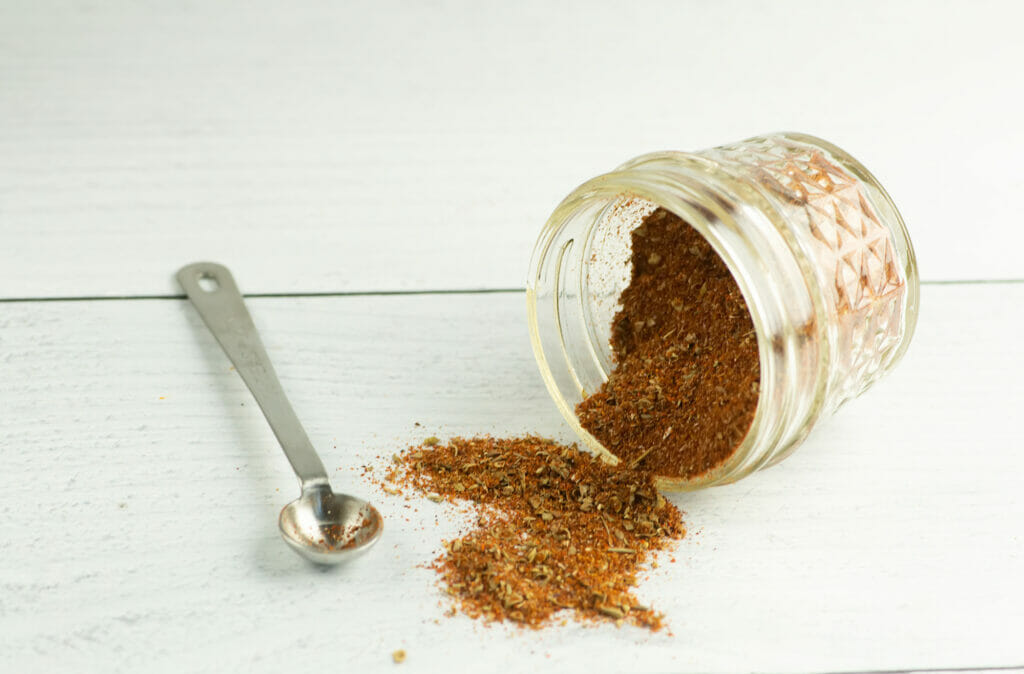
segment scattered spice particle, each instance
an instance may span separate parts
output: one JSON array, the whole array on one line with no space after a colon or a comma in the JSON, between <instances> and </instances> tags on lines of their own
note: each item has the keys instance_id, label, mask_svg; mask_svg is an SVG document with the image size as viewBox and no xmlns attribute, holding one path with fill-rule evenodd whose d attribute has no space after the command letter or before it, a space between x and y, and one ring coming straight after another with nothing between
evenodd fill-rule
<instances>
[{"instance_id":1,"label":"scattered spice particle","mask_svg":"<svg viewBox=\"0 0 1024 674\"><path fill-rule=\"evenodd\" d=\"M397 664L403 663L406 659L406 653L404 649L400 649L392 652L392 657L393 661Z\"/></svg>"},{"instance_id":2,"label":"scattered spice particle","mask_svg":"<svg viewBox=\"0 0 1024 674\"><path fill-rule=\"evenodd\" d=\"M632 278L620 296L621 308L613 318L611 344L616 365L603 386L575 407L581 423L605 448L629 465L643 467L659 477L688 479L704 474L722 464L742 442L754 418L759 395L760 363L753 323L738 285L710 244L694 228L674 214L659 207L632 232Z\"/></svg>"},{"instance_id":3,"label":"scattered spice particle","mask_svg":"<svg viewBox=\"0 0 1024 674\"><path fill-rule=\"evenodd\" d=\"M443 586L464 614L490 622L507 620L534 629L555 623L558 611L571 610L579 621L628 623L656 630L663 626L663 616L647 607L632 594L639 572L654 554L686 535L680 511L657 493L652 473L622 465L614 467L575 448L534 436L500 439L488 437L454 438L447 443L409 447L389 469L385 479L425 494L429 500L469 501L477 507L477 526L461 537L444 543L444 551L430 566L439 573Z\"/></svg>"}]
</instances>

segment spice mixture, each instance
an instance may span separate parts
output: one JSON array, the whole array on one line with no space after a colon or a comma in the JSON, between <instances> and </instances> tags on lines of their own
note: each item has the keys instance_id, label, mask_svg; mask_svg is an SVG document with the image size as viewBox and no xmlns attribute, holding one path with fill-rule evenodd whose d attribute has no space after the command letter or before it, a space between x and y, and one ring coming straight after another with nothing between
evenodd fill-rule
<instances>
[{"instance_id":1,"label":"spice mixture","mask_svg":"<svg viewBox=\"0 0 1024 674\"><path fill-rule=\"evenodd\" d=\"M464 614L493 621L509 620L535 628L548 624L559 610L572 610L579 620L627 622L657 630L662 626L662 615L641 604L631 592L640 570L651 555L685 534L680 511L657 493L651 473L622 466L614 467L575 448L533 436L514 438L453 438L445 445L433 438L398 455L386 478L394 483L426 493L431 500L468 500L478 507L477 527L462 537L445 543L445 551L431 564Z\"/></svg>"},{"instance_id":2,"label":"spice mixture","mask_svg":"<svg viewBox=\"0 0 1024 674\"><path fill-rule=\"evenodd\" d=\"M583 400L575 409L582 425L609 450L629 466L640 466L657 476L688 479L708 472L729 457L744 438L754 417L759 393L759 358L754 326L739 288L720 257L697 231L671 212L657 208L632 233L632 278L620 296L621 308L613 319L611 344L616 365L601 389Z\"/></svg>"},{"instance_id":3,"label":"spice mixture","mask_svg":"<svg viewBox=\"0 0 1024 674\"><path fill-rule=\"evenodd\" d=\"M344 550L356 547L361 541L357 535L369 525L371 520L364 516L359 522L345 526L340 524L324 525L319 527L320 538L314 541L319 547L325 550Z\"/></svg>"}]
</instances>

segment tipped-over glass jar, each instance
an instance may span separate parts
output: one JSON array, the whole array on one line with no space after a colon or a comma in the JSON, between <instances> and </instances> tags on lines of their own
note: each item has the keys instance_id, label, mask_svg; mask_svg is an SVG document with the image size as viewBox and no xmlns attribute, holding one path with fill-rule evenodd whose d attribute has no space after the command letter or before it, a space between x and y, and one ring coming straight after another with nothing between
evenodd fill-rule
<instances>
[{"instance_id":1,"label":"tipped-over glass jar","mask_svg":"<svg viewBox=\"0 0 1024 674\"><path fill-rule=\"evenodd\" d=\"M611 344L612 319L620 307L619 296L631 280L631 232L658 206L672 212L695 228L721 257L743 294L756 332L760 365L760 389L754 419L744 439L726 461L707 473L691 478L662 478L662 487L686 490L733 482L788 456L817 422L863 391L895 365L909 344L917 320L919 284L914 253L903 221L885 190L857 160L828 142L807 135L788 133L754 138L696 153L666 152L643 155L578 187L558 206L542 230L532 256L527 287L528 319L535 356L549 391L564 416L589 449L614 461L614 456L582 426L574 409L585 397L599 389L615 365Z\"/></svg>"}]
</instances>

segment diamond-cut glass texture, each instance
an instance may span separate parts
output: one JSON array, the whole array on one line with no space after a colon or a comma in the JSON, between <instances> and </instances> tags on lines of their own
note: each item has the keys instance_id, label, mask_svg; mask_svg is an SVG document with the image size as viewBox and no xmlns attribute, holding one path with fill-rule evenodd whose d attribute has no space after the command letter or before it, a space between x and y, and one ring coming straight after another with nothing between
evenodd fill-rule
<instances>
[{"instance_id":1,"label":"diamond-cut glass texture","mask_svg":"<svg viewBox=\"0 0 1024 674\"><path fill-rule=\"evenodd\" d=\"M906 279L896 256L892 233L881 221L864 186L821 149L773 135L700 153L753 182L786 222L794 242L808 258L825 298L825 310L831 314L831 364L825 409L832 410L863 391L882 374L899 345L905 299Z\"/></svg>"}]
</instances>

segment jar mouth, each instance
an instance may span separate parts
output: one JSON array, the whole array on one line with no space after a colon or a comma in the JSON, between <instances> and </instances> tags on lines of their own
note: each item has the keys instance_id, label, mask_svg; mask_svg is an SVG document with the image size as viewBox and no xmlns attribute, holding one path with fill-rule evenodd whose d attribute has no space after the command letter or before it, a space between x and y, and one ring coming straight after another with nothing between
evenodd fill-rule
<instances>
[{"instance_id":1,"label":"jar mouth","mask_svg":"<svg viewBox=\"0 0 1024 674\"><path fill-rule=\"evenodd\" d=\"M658 476L660 488L678 491L694 490L735 481L771 462L775 454L762 451L766 444L774 446L793 424L780 424L777 419L779 407L785 403L774 382L785 375L778 351L787 347L775 337L779 331L778 289L765 282L765 274L771 273L759 256L759 241L750 239L749 219L770 211L743 206L762 200L758 194L744 192L742 200L724 197L718 192L727 182L731 189L745 190L723 175L720 180L711 180L717 169L702 157L669 151L640 157L579 187L557 208L543 230L533 256L527 290L528 310L534 351L544 380L560 411L589 450L617 464L619 458L581 425L563 387L555 380L538 328L538 289L544 269L554 261L557 276L563 269L567 243L559 251L560 260L550 258L560 232L583 216L584 220L579 236L583 243L577 250L585 253L593 248L600 217L611 205L624 198L635 198L670 211L696 230L718 255L739 287L754 326L760 369L760 387L754 417L741 442L725 460L705 473L690 477ZM826 380L821 366L828 354L819 354L814 385L814 403L798 424L807 428L820 411ZM815 330L822 330L821 297L815 298L801 276L808 320ZM603 355L593 328L585 341L605 381L614 365ZM577 386L576 395L583 399L589 393L567 357L566 364ZM785 256L799 276L799 262L788 245L772 252ZM579 294L587 293L587 279L578 275ZM777 234L775 223L765 222L759 230ZM552 297L554 315L560 315L558 291ZM566 352L565 336L560 329L561 349ZM696 169L691 177L684 169L688 164ZM819 338L814 341L827 349L827 341ZM589 316L583 316L582 323L592 323Z\"/></svg>"}]
</instances>

